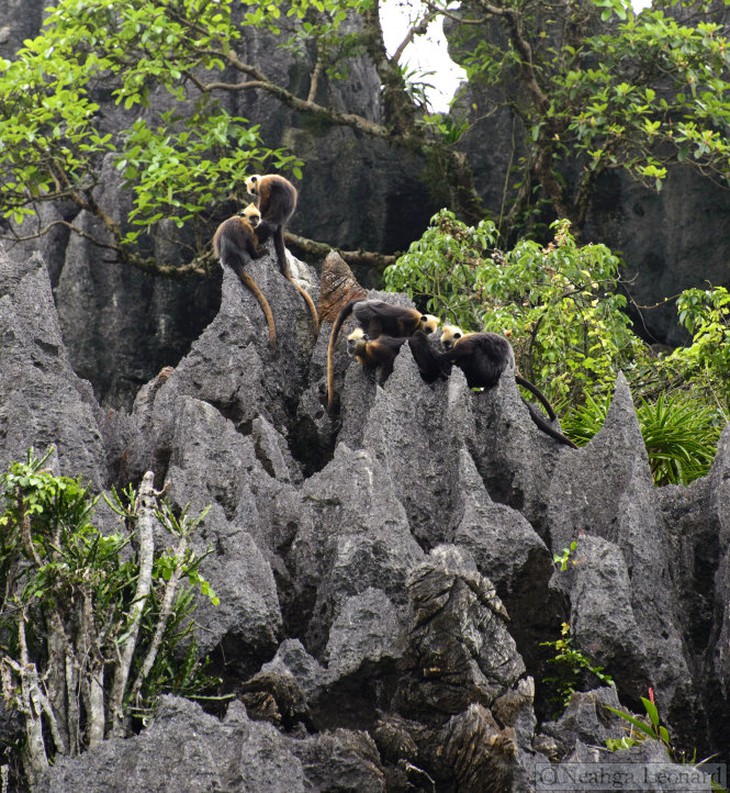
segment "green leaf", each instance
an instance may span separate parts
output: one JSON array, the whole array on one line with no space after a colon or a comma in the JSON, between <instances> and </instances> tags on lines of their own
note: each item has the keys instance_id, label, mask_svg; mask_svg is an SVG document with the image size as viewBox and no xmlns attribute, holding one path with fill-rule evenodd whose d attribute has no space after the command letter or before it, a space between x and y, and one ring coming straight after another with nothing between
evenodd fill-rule
<instances>
[{"instance_id":1,"label":"green leaf","mask_svg":"<svg viewBox=\"0 0 730 793\"><path fill-rule=\"evenodd\" d=\"M612 712L631 724L637 729L645 735L654 739L655 734L650 726L640 719L630 714L612 707L604 704L605 708Z\"/></svg>"},{"instance_id":2,"label":"green leaf","mask_svg":"<svg viewBox=\"0 0 730 793\"><path fill-rule=\"evenodd\" d=\"M659 726L659 721L658 710L655 704L650 700L641 696L641 700L644 706L649 717L651 722L655 729Z\"/></svg>"}]
</instances>

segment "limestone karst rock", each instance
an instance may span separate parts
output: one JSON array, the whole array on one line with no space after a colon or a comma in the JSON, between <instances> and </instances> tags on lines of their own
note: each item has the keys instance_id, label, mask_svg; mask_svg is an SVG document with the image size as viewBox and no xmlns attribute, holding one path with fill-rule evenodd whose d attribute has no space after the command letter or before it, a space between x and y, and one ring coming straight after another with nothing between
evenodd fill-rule
<instances>
[{"instance_id":1,"label":"limestone karst rock","mask_svg":"<svg viewBox=\"0 0 730 793\"><path fill-rule=\"evenodd\" d=\"M727 563L729 434L724 435L712 472L688 488L655 489L650 480L629 393L620 380L606 428L581 451L559 446L534 426L512 381L484 393L470 393L458 371L449 381L424 384L406 347L385 386L375 385L365 372L339 358L341 416L327 417L323 409L323 335L314 340L305 304L265 258L254 269L277 315L282 344L272 357L260 308L231 273L223 273L221 308L174 371L166 370L140 391L132 411L102 411L88 386L72 371L59 330L47 273L38 255L18 264L1 255L0 459L22 457L27 446L57 445L54 465L62 474L80 474L101 491L150 467L174 504L210 509L194 542L215 549L202 568L223 602L198 611L199 637L235 697L222 718L175 697L163 700L156 720L136 737L111 740L74 759L59 757L39 788L43 791L225 789L233 793L333 789L338 779L352 790L431 790L479 792L487 775L499 790L530 791L539 765L569 757L585 760L579 747L622 735L622 726L600 709L603 699L635 707L651 685L672 735L726 757L727 681ZM557 638L561 621L568 621L580 648L616 678L617 690L581 696L557 722L545 692L550 669L540 642ZM321 441L302 460L302 418L308 404ZM569 571L557 571L550 558L574 538L579 543ZM703 620L693 624L682 604Z\"/></svg>"}]
</instances>

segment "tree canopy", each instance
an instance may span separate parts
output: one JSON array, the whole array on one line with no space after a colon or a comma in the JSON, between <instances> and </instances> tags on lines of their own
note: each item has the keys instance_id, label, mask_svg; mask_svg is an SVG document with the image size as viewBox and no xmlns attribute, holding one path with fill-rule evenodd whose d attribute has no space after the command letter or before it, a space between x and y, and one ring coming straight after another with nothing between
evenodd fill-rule
<instances>
[{"instance_id":1,"label":"tree canopy","mask_svg":"<svg viewBox=\"0 0 730 793\"><path fill-rule=\"evenodd\" d=\"M73 209L57 221L89 235L73 223L74 211L87 210L99 220L104 234L95 236L117 259L156 272L204 271L207 267L205 221L230 195L241 195L243 173L272 168L298 177L306 165L300 153L262 136L260 119L243 117L227 110L230 94L270 98L323 129L344 125L364 136L424 152L452 188L446 199L449 209L472 222L483 215L458 139L469 119L432 113L401 63L403 46L391 55L385 50L377 0L298 0L263 4L232 0L129 0L111 5L104 0L60 0L46 18L43 30L10 60L0 60L0 170L4 183L0 208L15 224L30 218L16 234L41 233L47 229L37 218L41 202L69 200ZM659 190L671 162L687 162L712 179L725 182L730 172L727 40L719 23L711 21L711 4L657 0L653 9L635 14L627 0L494 0L455 4L430 0L422 5L404 45L438 16L447 19L472 85L483 89L490 105L479 114L503 105L519 118L521 133L502 233L526 229L530 215L547 207L551 216L569 218L579 232L598 175L618 167ZM144 236L163 221L194 230L190 261L181 267L163 268L151 255ZM344 94L333 90L362 64L377 73L381 88L379 114L342 106ZM131 209L124 223L111 219L98 202L98 187L109 162L122 174ZM264 34L275 36L276 47L296 66L296 72L263 62L251 40ZM123 120L121 132L108 121L115 103Z\"/></svg>"}]
</instances>

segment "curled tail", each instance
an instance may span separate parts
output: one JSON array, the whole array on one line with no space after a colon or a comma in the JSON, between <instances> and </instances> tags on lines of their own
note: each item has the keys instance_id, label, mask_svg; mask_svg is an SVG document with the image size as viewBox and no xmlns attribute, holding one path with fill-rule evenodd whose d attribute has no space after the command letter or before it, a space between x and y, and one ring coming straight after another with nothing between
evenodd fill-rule
<instances>
[{"instance_id":1,"label":"curled tail","mask_svg":"<svg viewBox=\"0 0 730 793\"><path fill-rule=\"evenodd\" d=\"M334 350L338 335L343 323L352 312L355 304L365 299L359 298L354 300L349 301L341 310L332 326L327 351L327 409L330 414L334 404Z\"/></svg>"},{"instance_id":2,"label":"curled tail","mask_svg":"<svg viewBox=\"0 0 730 793\"><path fill-rule=\"evenodd\" d=\"M293 279L288 263L284 238L283 230L280 226L274 233L274 239L275 249L280 270L282 273L298 291L305 301L311 314L314 331L316 336L319 330L319 319L317 310L313 300L310 294L298 284Z\"/></svg>"},{"instance_id":3,"label":"curled tail","mask_svg":"<svg viewBox=\"0 0 730 793\"><path fill-rule=\"evenodd\" d=\"M528 402L523 400L529 411L532 419L538 428L559 442L570 447L575 449L579 448L575 443L550 424L536 407Z\"/></svg>"},{"instance_id":4,"label":"curled tail","mask_svg":"<svg viewBox=\"0 0 730 793\"><path fill-rule=\"evenodd\" d=\"M528 390L538 399L545 409L551 421L555 420L557 416L552 406L542 392L532 383L528 380L516 374L515 377L517 384L522 386Z\"/></svg>"}]
</instances>

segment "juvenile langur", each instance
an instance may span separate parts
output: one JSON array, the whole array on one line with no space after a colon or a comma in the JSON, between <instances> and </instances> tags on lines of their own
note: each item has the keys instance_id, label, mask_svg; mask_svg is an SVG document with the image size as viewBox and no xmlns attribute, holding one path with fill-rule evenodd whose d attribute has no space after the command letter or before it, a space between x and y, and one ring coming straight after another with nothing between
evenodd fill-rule
<instances>
[{"instance_id":1,"label":"juvenile langur","mask_svg":"<svg viewBox=\"0 0 730 793\"><path fill-rule=\"evenodd\" d=\"M463 372L470 388L491 388L497 384L503 372L510 366L514 371L515 364L514 353L510 343L505 337L495 333L464 333L459 327L444 324L441 336L441 342L445 350L439 357L443 362L458 366ZM535 424L542 430L558 441L573 448L578 448L573 442L550 425L539 412L523 399ZM556 419L556 413L547 399L537 387L528 380L515 373L515 382L532 392L545 408L551 421Z\"/></svg>"},{"instance_id":2,"label":"juvenile langur","mask_svg":"<svg viewBox=\"0 0 730 793\"><path fill-rule=\"evenodd\" d=\"M370 339L361 328L356 328L347 336L347 346L348 354L352 357L365 369L374 370L380 368L380 376L378 382L382 385L392 372L394 367L394 361L407 338L382 335L375 339Z\"/></svg>"},{"instance_id":3,"label":"juvenile langur","mask_svg":"<svg viewBox=\"0 0 730 793\"><path fill-rule=\"evenodd\" d=\"M241 214L233 215L219 225L213 237L213 247L215 255L223 266L228 266L237 274L241 282L254 294L262 309L267 322L270 347L273 352L276 348L277 338L275 321L268 301L252 277L246 272L245 267L250 260L257 259L265 254L260 249L256 229L260 221L260 212L253 204L249 204Z\"/></svg>"},{"instance_id":4,"label":"juvenile langur","mask_svg":"<svg viewBox=\"0 0 730 793\"><path fill-rule=\"evenodd\" d=\"M334 348L341 328L346 319L352 314L370 341L384 335L399 338L408 338L419 329L428 334L432 333L441 321L434 316L420 313L417 309L395 305L381 300L371 300L359 298L348 302L341 310L332 326L327 351L327 373L328 411L331 412L334 404Z\"/></svg>"},{"instance_id":5,"label":"juvenile langur","mask_svg":"<svg viewBox=\"0 0 730 793\"><path fill-rule=\"evenodd\" d=\"M440 379L448 379L452 368L451 364L443 361L431 343L433 335L426 335L422 330L417 330L408 340L409 347L424 382L431 384Z\"/></svg>"},{"instance_id":6,"label":"juvenile langur","mask_svg":"<svg viewBox=\"0 0 730 793\"><path fill-rule=\"evenodd\" d=\"M311 295L296 283L292 276L287 259L284 237L284 228L296 210L298 194L294 185L282 176L271 174L267 175L252 175L245 180L246 190L255 197L262 219L258 233L260 244L273 235L278 264L281 272L299 292L307 304L311 315L315 333L318 333L319 323L318 314Z\"/></svg>"}]
</instances>

